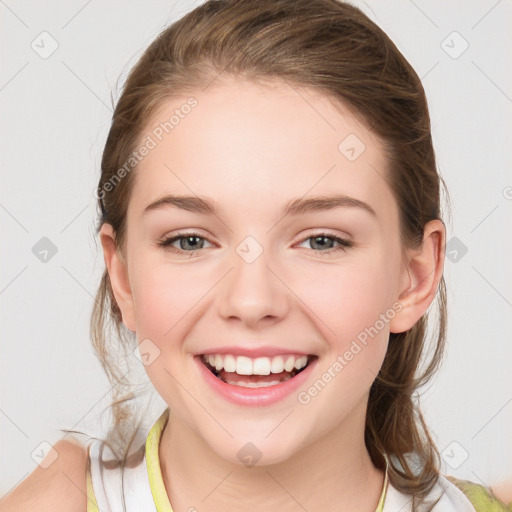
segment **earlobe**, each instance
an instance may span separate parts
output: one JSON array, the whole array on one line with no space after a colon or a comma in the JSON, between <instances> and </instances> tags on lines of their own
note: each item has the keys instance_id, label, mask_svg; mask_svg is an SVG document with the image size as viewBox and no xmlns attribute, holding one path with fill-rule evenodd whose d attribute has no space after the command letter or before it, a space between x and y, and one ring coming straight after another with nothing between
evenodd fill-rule
<instances>
[{"instance_id":1,"label":"earlobe","mask_svg":"<svg viewBox=\"0 0 512 512\"><path fill-rule=\"evenodd\" d=\"M100 230L100 238L103 250L105 264L108 272L114 296L122 315L123 322L129 330L135 332L135 322L133 298L129 281L127 265L116 245L115 240L116 240L115 233L111 224L104 223Z\"/></svg>"},{"instance_id":2,"label":"earlobe","mask_svg":"<svg viewBox=\"0 0 512 512\"><path fill-rule=\"evenodd\" d=\"M403 278L406 284L400 292L398 299L401 305L401 310L393 319L390 324L390 331L394 333L404 332L412 328L421 317L428 309L434 298L443 273L445 246L445 226L441 220L432 220L425 225L423 241L420 248L408 252L408 259L404 272L408 274L408 278Z\"/></svg>"}]
</instances>

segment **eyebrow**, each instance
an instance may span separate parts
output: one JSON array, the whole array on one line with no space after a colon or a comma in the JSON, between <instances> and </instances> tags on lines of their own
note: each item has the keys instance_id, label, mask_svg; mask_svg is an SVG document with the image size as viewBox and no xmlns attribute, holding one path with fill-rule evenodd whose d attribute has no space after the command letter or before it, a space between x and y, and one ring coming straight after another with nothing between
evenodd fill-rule
<instances>
[{"instance_id":1,"label":"eyebrow","mask_svg":"<svg viewBox=\"0 0 512 512\"><path fill-rule=\"evenodd\" d=\"M308 198L299 198L291 200L284 206L281 212L281 217L305 214L309 212L329 210L340 207L356 207L364 210L376 217L376 213L372 207L366 203L358 199L342 194L314 197ZM185 210L207 215L219 216L220 208L216 202L195 196L166 195L149 204L143 211L143 215L153 211L172 206Z\"/></svg>"}]
</instances>

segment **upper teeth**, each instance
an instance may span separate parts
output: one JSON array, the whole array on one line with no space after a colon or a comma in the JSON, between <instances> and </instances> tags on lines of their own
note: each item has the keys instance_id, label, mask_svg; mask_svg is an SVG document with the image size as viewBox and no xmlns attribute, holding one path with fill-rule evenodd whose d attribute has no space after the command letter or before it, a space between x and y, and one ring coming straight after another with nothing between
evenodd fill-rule
<instances>
[{"instance_id":1,"label":"upper teeth","mask_svg":"<svg viewBox=\"0 0 512 512\"><path fill-rule=\"evenodd\" d=\"M280 373L284 371L291 372L294 368L299 370L307 366L308 356L297 356L291 355L287 356L261 357L253 359L245 356L235 356L228 354L210 354L202 356L204 361L207 362L218 371L223 369L227 372L235 372L240 375L268 375L271 373Z\"/></svg>"}]
</instances>

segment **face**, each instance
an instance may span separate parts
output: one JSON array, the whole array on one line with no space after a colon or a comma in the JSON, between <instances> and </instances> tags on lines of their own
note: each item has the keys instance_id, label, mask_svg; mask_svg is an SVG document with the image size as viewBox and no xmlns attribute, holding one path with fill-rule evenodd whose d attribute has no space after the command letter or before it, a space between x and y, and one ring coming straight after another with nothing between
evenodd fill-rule
<instances>
[{"instance_id":1,"label":"face","mask_svg":"<svg viewBox=\"0 0 512 512\"><path fill-rule=\"evenodd\" d=\"M384 360L391 321L400 308L397 300L405 283L399 234L398 207L387 182L386 160L381 142L346 109L319 92L275 82L264 85L225 79L194 95L198 105L182 110L188 96L176 97L161 106L140 138L157 142L137 167L127 215L126 275L127 289L126 303L119 298L125 324L136 332L142 352L148 352L146 371L159 394L171 408L171 419L224 459L240 463L245 451L258 453L262 464L284 461L331 433L363 429L369 389ZM161 128L177 109L183 113L167 135ZM168 196L191 196L189 200L160 200ZM337 196L338 202L314 201ZM209 203L216 212L209 212L204 203Z\"/></svg>"}]
</instances>

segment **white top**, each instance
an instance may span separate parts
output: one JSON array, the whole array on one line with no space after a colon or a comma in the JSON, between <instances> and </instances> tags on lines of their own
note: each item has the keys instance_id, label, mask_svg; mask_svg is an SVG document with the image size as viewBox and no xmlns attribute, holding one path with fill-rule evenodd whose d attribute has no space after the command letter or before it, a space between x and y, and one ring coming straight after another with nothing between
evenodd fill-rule
<instances>
[{"instance_id":1,"label":"white top","mask_svg":"<svg viewBox=\"0 0 512 512\"><path fill-rule=\"evenodd\" d=\"M104 445L98 439L90 444L90 474L95 499L100 512L136 512L158 512L152 494L150 486L145 453L138 464L134 467L125 467L123 474L124 484L121 478L121 467L110 468L102 461L109 458L102 454ZM89 499L87 512L96 510ZM126 509L123 509L122 501L123 487Z\"/></svg>"},{"instance_id":2,"label":"white top","mask_svg":"<svg viewBox=\"0 0 512 512\"><path fill-rule=\"evenodd\" d=\"M132 467L125 466L123 485L120 466L109 461L107 456L103 452L103 443L99 440L94 440L89 447L89 465L87 475L88 500L87 512L173 512L164 485L158 455L159 439L168 419L169 411L167 408L150 430L144 447L132 457ZM441 476L429 495L434 500L441 496L431 512L477 512L463 492L445 477ZM386 475L379 503L375 512L411 512L412 497L399 491L389 483ZM121 502L124 494L125 508Z\"/></svg>"}]
</instances>

